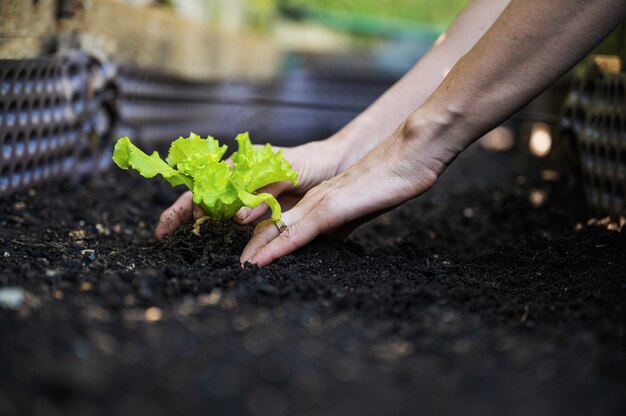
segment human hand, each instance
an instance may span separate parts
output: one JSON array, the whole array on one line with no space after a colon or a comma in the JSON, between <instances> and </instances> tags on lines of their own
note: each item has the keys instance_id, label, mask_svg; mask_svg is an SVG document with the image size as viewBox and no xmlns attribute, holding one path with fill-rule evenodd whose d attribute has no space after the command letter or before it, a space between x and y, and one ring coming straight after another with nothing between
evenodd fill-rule
<instances>
[{"instance_id":1,"label":"human hand","mask_svg":"<svg viewBox=\"0 0 626 416\"><path fill-rule=\"evenodd\" d=\"M446 150L440 141L427 139L423 133L404 124L392 136L344 172L311 188L294 208L283 213L283 220L289 226L280 233L274 223L269 219L258 224L252 238L241 254L240 261L263 266L305 245L321 234L329 234L344 238L359 225L377 215L425 192L433 185L448 163L456 156L455 152Z\"/></svg>"},{"instance_id":2,"label":"human hand","mask_svg":"<svg viewBox=\"0 0 626 416\"><path fill-rule=\"evenodd\" d=\"M342 162L337 146L330 140L312 142L292 148L282 148L284 157L292 164L294 170L299 172L299 183L295 188L291 182L283 182L272 184L258 190L258 192L271 194L277 198L283 209L288 209L297 203L305 192L321 182L337 174ZM173 233L183 224L200 218L206 215L200 206L193 203L191 191L187 191L180 196L176 202L162 213L155 231L156 239L162 239L164 235ZM264 203L253 209L243 207L232 220L241 224L251 224L268 212L269 207Z\"/></svg>"}]
</instances>

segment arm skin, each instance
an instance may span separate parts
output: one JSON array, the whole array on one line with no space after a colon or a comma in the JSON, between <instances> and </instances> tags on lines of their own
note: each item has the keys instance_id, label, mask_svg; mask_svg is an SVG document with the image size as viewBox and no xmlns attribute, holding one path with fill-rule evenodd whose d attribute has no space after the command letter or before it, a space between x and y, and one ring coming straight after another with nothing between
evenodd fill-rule
<instances>
[{"instance_id":1,"label":"arm skin","mask_svg":"<svg viewBox=\"0 0 626 416\"><path fill-rule=\"evenodd\" d=\"M471 49L497 18L511 0L473 0L457 17L448 30L408 73L368 108L340 131L326 140L308 143L302 146L284 149L284 155L292 164L295 170L300 172L300 184L295 188L289 183L280 183L271 185L260 190L276 196L283 208L290 208L310 189L342 172L390 136L399 125L434 91L461 56ZM160 239L165 235L173 232L186 222L202 217L204 214L199 207L193 205L191 192L185 192L173 205L163 212L155 232L156 237ZM267 204L262 204L255 209L243 207L234 219L238 223L249 224L257 221L268 209Z\"/></svg>"},{"instance_id":2,"label":"arm skin","mask_svg":"<svg viewBox=\"0 0 626 416\"><path fill-rule=\"evenodd\" d=\"M465 8L416 65L363 112L330 139L334 147L342 150L343 157L339 171L344 170L390 136L401 123L432 94L459 59L473 47L495 21L511 0L473 0Z\"/></svg>"},{"instance_id":3,"label":"arm skin","mask_svg":"<svg viewBox=\"0 0 626 416\"><path fill-rule=\"evenodd\" d=\"M622 0L513 0L479 42L460 59L434 93L387 139L342 173L311 189L296 206L283 214L288 229L279 234L274 226L265 222L258 225L252 239L242 253L241 260L263 266L305 245L321 233L331 233L350 226L376 213L396 206L425 192L458 154L478 138L499 124L549 86L586 55L626 17L626 3Z\"/></svg>"}]
</instances>

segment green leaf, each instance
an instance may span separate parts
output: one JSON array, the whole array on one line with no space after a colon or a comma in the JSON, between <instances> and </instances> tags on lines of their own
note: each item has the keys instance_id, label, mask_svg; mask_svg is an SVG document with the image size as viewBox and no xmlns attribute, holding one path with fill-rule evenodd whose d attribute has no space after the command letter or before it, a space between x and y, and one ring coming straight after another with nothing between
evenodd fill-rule
<instances>
[{"instance_id":1,"label":"green leaf","mask_svg":"<svg viewBox=\"0 0 626 416\"><path fill-rule=\"evenodd\" d=\"M256 194L252 194L248 192L243 189L239 189L238 196L245 206L253 208L259 205L264 202L268 204L272 212L271 219L276 222L280 220L281 216L281 210L280 206L278 202L271 194L267 193Z\"/></svg>"},{"instance_id":2,"label":"green leaf","mask_svg":"<svg viewBox=\"0 0 626 416\"><path fill-rule=\"evenodd\" d=\"M194 133L190 133L189 138L180 137L171 144L166 162L172 167L176 167L180 163L185 161L195 155L201 155L215 162L220 161L227 149L226 145L220 146L218 141L209 135L206 140Z\"/></svg>"},{"instance_id":3,"label":"green leaf","mask_svg":"<svg viewBox=\"0 0 626 416\"><path fill-rule=\"evenodd\" d=\"M238 193L231 180L232 174L232 169L225 161L208 163L205 169L196 176L193 189L193 201L204 209L208 216L215 220L220 221L229 219L244 205L238 197Z\"/></svg>"},{"instance_id":4,"label":"green leaf","mask_svg":"<svg viewBox=\"0 0 626 416\"><path fill-rule=\"evenodd\" d=\"M235 168L235 174L237 179L247 191L254 191L267 185L278 182L289 181L296 185L298 173L292 170L292 166L282 155L282 150L275 153L269 143L264 146L252 147L248 133L243 133L236 137L239 147L238 151L233 154L232 158Z\"/></svg>"},{"instance_id":5,"label":"green leaf","mask_svg":"<svg viewBox=\"0 0 626 416\"><path fill-rule=\"evenodd\" d=\"M125 170L131 167L138 171L141 175L147 178L151 178L160 173L172 186L184 184L190 187L192 184L192 180L171 167L160 158L158 152L154 151L150 156L143 152L131 143L129 137L125 137L118 140L114 148L113 161L121 168Z\"/></svg>"},{"instance_id":6,"label":"green leaf","mask_svg":"<svg viewBox=\"0 0 626 416\"><path fill-rule=\"evenodd\" d=\"M264 202L268 204L272 212L272 219L276 221L280 219L281 212L280 205L274 197L267 193L256 194L257 189L275 182L288 181L297 184L297 172L293 171L289 162L284 159L281 151L274 153L271 145L253 146L247 132L236 137L239 147L232 157L234 168L221 159L226 151L228 146L220 146L219 142L209 135L205 140L192 132L188 138L179 138L171 144L166 162L162 160L156 152L149 156L133 145L126 136L116 143L113 159L120 168L125 169L132 167L140 172L144 177L151 178L160 173L173 185L185 184L193 193L193 201L202 207L211 218L218 221L230 219L243 205L253 208Z\"/></svg>"}]
</instances>

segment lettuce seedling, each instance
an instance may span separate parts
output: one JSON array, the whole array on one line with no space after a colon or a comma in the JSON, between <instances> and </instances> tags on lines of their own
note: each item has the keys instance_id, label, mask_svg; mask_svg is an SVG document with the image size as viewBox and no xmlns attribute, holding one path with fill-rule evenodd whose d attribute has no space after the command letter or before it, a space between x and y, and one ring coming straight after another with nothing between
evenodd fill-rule
<instances>
[{"instance_id":1,"label":"lettuce seedling","mask_svg":"<svg viewBox=\"0 0 626 416\"><path fill-rule=\"evenodd\" d=\"M276 182L289 181L296 185L298 173L292 170L292 165L282 156L282 149L275 153L269 143L264 146L252 146L248 133L239 134L236 138L238 149L231 157L232 166L222 159L227 149L226 145L221 146L217 140L209 135L205 140L192 132L188 138L180 137L171 144L167 158L163 161L156 151L148 155L132 144L128 137L120 138L114 148L113 161L121 168L125 170L131 167L148 179L160 174L173 186L184 185L192 191L194 203L200 205L211 219L218 221L228 220L243 206L253 208L264 202L270 206L273 221L280 221L281 209L279 203L270 193L255 193L260 188Z\"/></svg>"}]
</instances>

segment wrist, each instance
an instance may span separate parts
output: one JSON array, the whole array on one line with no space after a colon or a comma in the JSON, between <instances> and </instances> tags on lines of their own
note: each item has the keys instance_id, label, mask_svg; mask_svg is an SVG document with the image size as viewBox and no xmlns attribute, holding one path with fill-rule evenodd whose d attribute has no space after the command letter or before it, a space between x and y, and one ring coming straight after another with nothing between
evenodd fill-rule
<instances>
[{"instance_id":1,"label":"wrist","mask_svg":"<svg viewBox=\"0 0 626 416\"><path fill-rule=\"evenodd\" d=\"M336 169L336 175L344 171L363 156L359 155L357 150L359 146L356 136L348 129L344 128L323 141L329 152L329 156L335 161Z\"/></svg>"},{"instance_id":2,"label":"wrist","mask_svg":"<svg viewBox=\"0 0 626 416\"><path fill-rule=\"evenodd\" d=\"M454 159L466 148L468 140L461 114L448 108L441 111L431 111L427 108L421 108L406 119L394 136L395 140L404 152L418 158L422 165L439 176Z\"/></svg>"}]
</instances>

